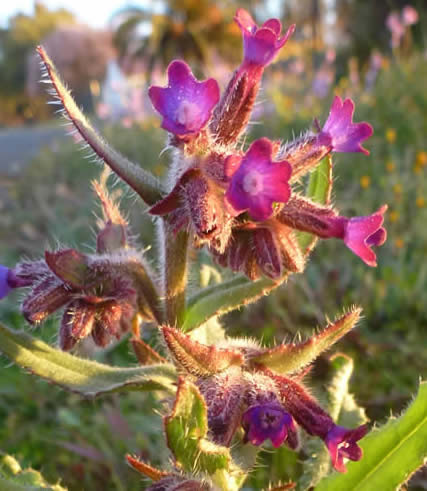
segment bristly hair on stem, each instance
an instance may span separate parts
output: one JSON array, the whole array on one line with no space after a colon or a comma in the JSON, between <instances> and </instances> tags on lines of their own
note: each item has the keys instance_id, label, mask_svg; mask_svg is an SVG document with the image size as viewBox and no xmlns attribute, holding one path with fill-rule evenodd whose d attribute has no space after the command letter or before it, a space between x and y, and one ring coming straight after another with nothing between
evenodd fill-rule
<instances>
[{"instance_id":1,"label":"bristly hair on stem","mask_svg":"<svg viewBox=\"0 0 427 491\"><path fill-rule=\"evenodd\" d=\"M66 120L71 122L85 143L87 147L91 149L96 159L105 163L142 198L146 204L151 205L158 201L162 196L163 190L156 178L139 166L133 163L119 153L107 144L93 127L77 106L74 100L57 73L54 65L42 46L38 46L37 51L41 59L43 72L44 81L52 83L52 90L47 92L55 98L51 103L63 105L62 113Z\"/></svg>"}]
</instances>

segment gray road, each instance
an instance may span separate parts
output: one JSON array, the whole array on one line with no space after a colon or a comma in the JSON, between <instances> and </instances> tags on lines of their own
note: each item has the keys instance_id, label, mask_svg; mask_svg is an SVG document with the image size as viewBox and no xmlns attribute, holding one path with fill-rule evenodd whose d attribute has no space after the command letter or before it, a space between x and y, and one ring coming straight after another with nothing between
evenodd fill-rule
<instances>
[{"instance_id":1,"label":"gray road","mask_svg":"<svg viewBox=\"0 0 427 491\"><path fill-rule=\"evenodd\" d=\"M17 174L29 161L39 153L41 148L46 145L52 145L57 139L65 137L65 128L52 126L35 126L35 127L0 129L0 175L12 176Z\"/></svg>"}]
</instances>

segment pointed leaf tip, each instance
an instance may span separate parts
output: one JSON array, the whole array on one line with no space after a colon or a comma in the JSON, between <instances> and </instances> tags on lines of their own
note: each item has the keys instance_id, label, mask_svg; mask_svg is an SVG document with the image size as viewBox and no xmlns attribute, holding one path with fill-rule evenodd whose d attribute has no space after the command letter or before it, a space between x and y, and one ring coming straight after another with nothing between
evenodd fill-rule
<instances>
[{"instance_id":1,"label":"pointed leaf tip","mask_svg":"<svg viewBox=\"0 0 427 491\"><path fill-rule=\"evenodd\" d=\"M282 374L287 374L296 372L315 360L321 353L329 348L355 326L360 317L361 311L359 307L354 309L343 315L337 320L329 325L320 332L304 342L296 344L282 344L274 348L267 349L250 357L250 363L253 365L263 365L276 372Z\"/></svg>"},{"instance_id":2,"label":"pointed leaf tip","mask_svg":"<svg viewBox=\"0 0 427 491\"><path fill-rule=\"evenodd\" d=\"M244 358L242 354L237 351L227 349L223 349L205 345L193 340L187 335L176 329L166 326L162 328L165 341L176 361L188 372L196 376L209 376L222 371L232 366L241 366L244 362Z\"/></svg>"},{"instance_id":3,"label":"pointed leaf tip","mask_svg":"<svg viewBox=\"0 0 427 491\"><path fill-rule=\"evenodd\" d=\"M140 473L154 481L157 481L169 475L169 473L165 471L160 470L149 465L143 462L137 458L127 454L126 459L129 465L134 469Z\"/></svg>"}]
</instances>

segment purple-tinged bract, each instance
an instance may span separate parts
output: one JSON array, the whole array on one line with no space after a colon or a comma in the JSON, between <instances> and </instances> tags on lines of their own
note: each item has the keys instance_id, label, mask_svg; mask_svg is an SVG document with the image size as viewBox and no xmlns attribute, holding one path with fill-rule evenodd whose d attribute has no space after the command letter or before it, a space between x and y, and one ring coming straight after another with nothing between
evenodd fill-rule
<instances>
[{"instance_id":1,"label":"purple-tinged bract","mask_svg":"<svg viewBox=\"0 0 427 491\"><path fill-rule=\"evenodd\" d=\"M274 403L266 403L259 405L250 407L244 414L242 418L242 425L245 430L245 435L244 440L254 445L261 445L265 440L270 439L274 447L277 448L285 441L288 435L288 429L295 429L293 420L290 414L284 410L280 404Z\"/></svg>"},{"instance_id":2,"label":"purple-tinged bract","mask_svg":"<svg viewBox=\"0 0 427 491\"><path fill-rule=\"evenodd\" d=\"M178 136L191 135L197 134L208 122L211 116L214 106L218 103L220 94L218 83L212 78L200 82L195 78L187 64L183 61L175 60L168 66L168 87L151 86L149 90L149 96L154 107L163 117L162 124L162 128Z\"/></svg>"},{"instance_id":3,"label":"purple-tinged bract","mask_svg":"<svg viewBox=\"0 0 427 491\"><path fill-rule=\"evenodd\" d=\"M335 469L340 472L346 472L347 470L343 460L344 457L354 461L359 461L362 457L363 453L361 448L356 443L365 436L368 431L368 427L366 424L358 427L358 428L350 430L341 426L335 425L329 430L325 438L325 444L326 444L331 457L332 463Z\"/></svg>"},{"instance_id":4,"label":"purple-tinged bract","mask_svg":"<svg viewBox=\"0 0 427 491\"><path fill-rule=\"evenodd\" d=\"M237 215L247 210L253 219L259 221L265 221L273 214L273 202L286 203L290 196L291 190L288 182L292 171L290 164L286 161L272 162L273 144L266 138L261 138L253 143L243 158L238 170L232 175L230 184L226 194L226 201L231 205L233 214Z\"/></svg>"},{"instance_id":5,"label":"purple-tinged bract","mask_svg":"<svg viewBox=\"0 0 427 491\"><path fill-rule=\"evenodd\" d=\"M243 36L244 52L244 62L259 66L264 67L271 62L293 33L295 29L295 25L291 25L284 35L280 37L282 25L278 19L269 19L259 28L249 13L243 8L238 9L234 18L242 32Z\"/></svg>"},{"instance_id":6,"label":"purple-tinged bract","mask_svg":"<svg viewBox=\"0 0 427 491\"><path fill-rule=\"evenodd\" d=\"M352 119L354 111L354 102L350 99L342 100L339 96L335 96L330 111L328 118L318 138L323 144L326 140L331 147L333 152L362 152L367 155L369 151L362 147L361 143L372 135L373 131L372 126L365 122L357 123L353 123Z\"/></svg>"}]
</instances>

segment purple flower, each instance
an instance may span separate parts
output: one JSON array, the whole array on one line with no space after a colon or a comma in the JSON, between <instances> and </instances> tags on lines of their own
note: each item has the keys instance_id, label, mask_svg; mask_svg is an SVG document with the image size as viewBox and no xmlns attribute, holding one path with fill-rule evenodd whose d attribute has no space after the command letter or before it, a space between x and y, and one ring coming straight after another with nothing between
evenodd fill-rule
<instances>
[{"instance_id":1,"label":"purple flower","mask_svg":"<svg viewBox=\"0 0 427 491\"><path fill-rule=\"evenodd\" d=\"M246 10L241 8L237 10L234 18L241 30L243 35L244 51L244 62L264 67L271 62L293 33L295 29L295 25L290 26L284 36L280 37L282 25L278 19L269 19L259 28L250 15Z\"/></svg>"},{"instance_id":2,"label":"purple flower","mask_svg":"<svg viewBox=\"0 0 427 491\"><path fill-rule=\"evenodd\" d=\"M291 190L288 182L292 171L290 164L285 160L276 162L272 162L273 144L266 138L261 138L253 143L243 158L236 172L232 175L230 184L225 196L235 215L247 210L253 219L259 221L264 221L272 215L273 211L272 206L274 202L286 203L290 196Z\"/></svg>"},{"instance_id":3,"label":"purple flower","mask_svg":"<svg viewBox=\"0 0 427 491\"><path fill-rule=\"evenodd\" d=\"M354 102L350 99L342 100L339 96L335 96L330 111L328 118L321 132L318 136L318 141L320 145L329 144L334 152L362 152L368 156L369 151L361 146L361 143L372 135L373 131L372 127L367 123L353 123L352 119L354 111Z\"/></svg>"},{"instance_id":4,"label":"purple flower","mask_svg":"<svg viewBox=\"0 0 427 491\"><path fill-rule=\"evenodd\" d=\"M356 442L363 438L368 431L368 425L362 425L357 428L352 430L336 425L334 425L328 432L325 438L325 443L329 451L334 468L340 472L346 472L347 470L343 461L344 457L354 461L359 461L362 457L363 452Z\"/></svg>"},{"instance_id":5,"label":"purple flower","mask_svg":"<svg viewBox=\"0 0 427 491\"><path fill-rule=\"evenodd\" d=\"M2 265L0 265L0 299L1 299L8 295L8 294L12 288L9 282L11 271L10 269Z\"/></svg>"},{"instance_id":6,"label":"purple flower","mask_svg":"<svg viewBox=\"0 0 427 491\"><path fill-rule=\"evenodd\" d=\"M220 94L218 83L212 78L201 82L197 81L187 64L182 61L175 60L168 66L168 86L164 88L163 87L153 86L149 88L149 96L154 107L163 117L162 124L162 128L179 136L195 134L199 132L208 122L211 116L214 106L218 103Z\"/></svg>"},{"instance_id":7,"label":"purple flower","mask_svg":"<svg viewBox=\"0 0 427 491\"><path fill-rule=\"evenodd\" d=\"M288 430L295 430L295 426L291 415L283 409L281 405L277 403L266 403L259 405L250 407L243 415L242 420L242 425L245 431L244 441L252 443L254 445L261 445L265 440L270 439L274 447L277 448L285 441L288 435Z\"/></svg>"}]
</instances>

